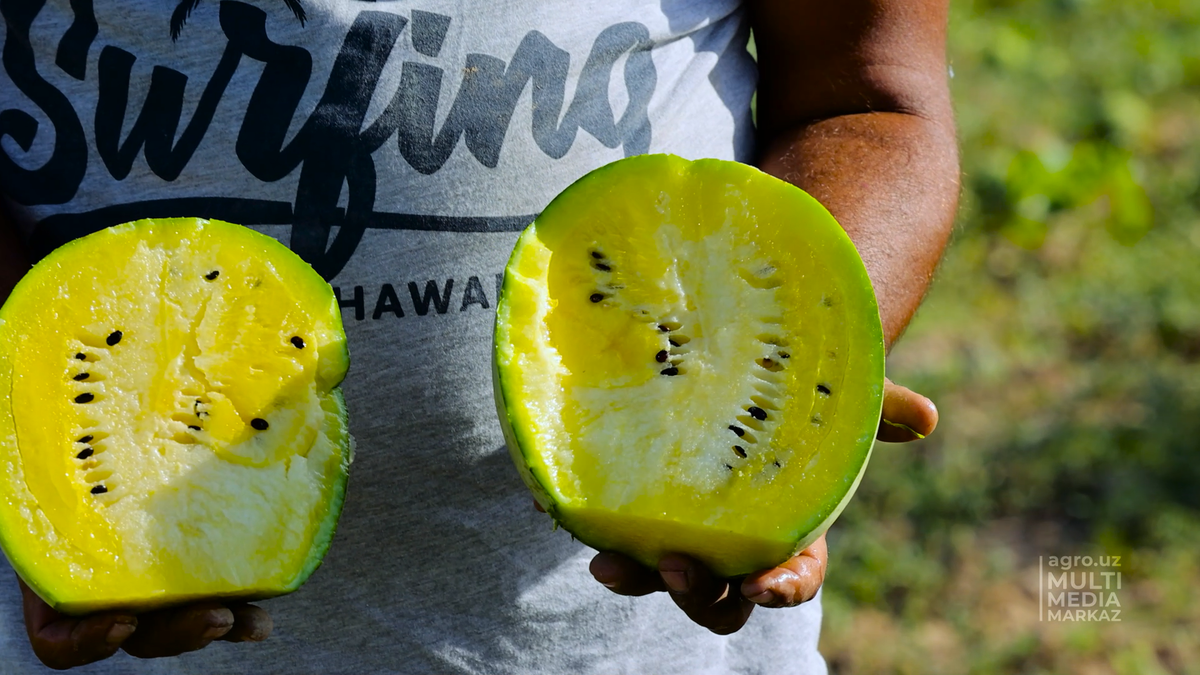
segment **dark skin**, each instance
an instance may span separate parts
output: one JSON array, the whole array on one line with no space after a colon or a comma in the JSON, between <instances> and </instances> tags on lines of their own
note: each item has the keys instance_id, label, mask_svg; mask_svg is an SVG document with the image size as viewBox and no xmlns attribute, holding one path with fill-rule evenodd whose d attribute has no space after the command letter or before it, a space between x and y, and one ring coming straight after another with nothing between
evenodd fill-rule
<instances>
[{"instance_id":1,"label":"dark skin","mask_svg":"<svg viewBox=\"0 0 1200 675\"><path fill-rule=\"evenodd\" d=\"M759 56L759 167L810 192L831 211L850 235L867 267L879 304L887 348L899 337L920 304L951 231L959 191L957 151L945 60L945 32L948 0L847 0L837 3L814 0L748 0ZM271 619L262 608L238 603L205 602L148 613L108 612L82 617L60 615L22 584L27 629L35 654L51 668L68 668L107 658L121 648L138 657L170 656L202 648L214 640L259 641L270 635ZM722 635L740 630L755 607L791 607L812 599L824 581L828 560L824 536L782 565L738 579L720 579L695 560L676 554L665 555L651 570L618 553L600 552L590 564L593 577L617 594L637 596L665 590L692 621ZM937 410L927 398L888 381L878 439L903 443L931 433L937 423ZM0 218L0 299L30 266L12 225Z\"/></svg>"}]
</instances>

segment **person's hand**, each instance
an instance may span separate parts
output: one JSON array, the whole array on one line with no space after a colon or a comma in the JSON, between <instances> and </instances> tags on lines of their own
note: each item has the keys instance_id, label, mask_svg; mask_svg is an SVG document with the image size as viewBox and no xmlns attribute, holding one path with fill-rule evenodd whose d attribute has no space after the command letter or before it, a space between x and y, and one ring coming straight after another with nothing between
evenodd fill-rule
<instances>
[{"instance_id":1,"label":"person's hand","mask_svg":"<svg viewBox=\"0 0 1200 675\"><path fill-rule=\"evenodd\" d=\"M240 603L202 602L135 615L127 612L107 612L78 617L61 614L42 601L24 582L18 579L23 596L24 617L31 646L39 659L48 667L60 670L79 666L110 657L120 648L139 659L172 656L202 648L215 640L239 642L265 640L272 630L272 620L266 611L256 606Z\"/></svg>"},{"instance_id":2,"label":"person's hand","mask_svg":"<svg viewBox=\"0 0 1200 675\"><path fill-rule=\"evenodd\" d=\"M668 554L660 558L657 571L646 568L627 556L613 552L600 552L591 561L590 570L595 579L614 592L622 595L639 596L659 591L668 591L674 601L692 621L718 634L729 634L741 629L755 607L791 607L812 600L824 581L828 562L826 541L823 535L810 546L775 568L757 572L742 579L726 579L715 576L699 561L680 554ZM888 442L905 442L925 437L935 429L938 419L937 409L929 399L886 379L882 417L877 434L877 439Z\"/></svg>"}]
</instances>

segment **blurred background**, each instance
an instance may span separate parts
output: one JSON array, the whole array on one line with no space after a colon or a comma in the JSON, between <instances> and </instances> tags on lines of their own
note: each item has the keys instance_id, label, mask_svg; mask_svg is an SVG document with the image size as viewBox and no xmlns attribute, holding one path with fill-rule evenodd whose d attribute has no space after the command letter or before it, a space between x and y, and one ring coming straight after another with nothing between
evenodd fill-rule
<instances>
[{"instance_id":1,"label":"blurred background","mask_svg":"<svg viewBox=\"0 0 1200 675\"><path fill-rule=\"evenodd\" d=\"M889 376L935 399L942 422L935 436L913 445L878 444L860 492L830 533L831 558L822 646L834 673L1200 673L1200 330L1200 0L953 0L949 50L963 164L962 212L940 273L919 314L889 358ZM1121 556L1120 622L1039 622L1039 557L1086 554Z\"/></svg>"}]
</instances>

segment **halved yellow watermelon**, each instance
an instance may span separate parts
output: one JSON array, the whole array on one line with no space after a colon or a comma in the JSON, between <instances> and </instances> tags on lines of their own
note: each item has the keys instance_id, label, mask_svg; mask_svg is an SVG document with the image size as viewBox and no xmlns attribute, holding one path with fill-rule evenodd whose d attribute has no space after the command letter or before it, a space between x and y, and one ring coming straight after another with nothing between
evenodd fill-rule
<instances>
[{"instance_id":1,"label":"halved yellow watermelon","mask_svg":"<svg viewBox=\"0 0 1200 675\"><path fill-rule=\"evenodd\" d=\"M330 286L295 254L271 238L233 224L199 219L144 220L103 230L59 248L30 271L0 309L0 544L18 574L49 604L69 614L113 608L141 610L204 598L262 598L293 591L313 572L330 543L342 503L351 456L345 404L338 388L349 362L339 311Z\"/></svg>"},{"instance_id":2,"label":"halved yellow watermelon","mask_svg":"<svg viewBox=\"0 0 1200 675\"><path fill-rule=\"evenodd\" d=\"M884 371L884 345L877 305L866 270L848 236L823 207L803 191L746 165L716 160L687 161L672 155L627 158L592 172L561 193L520 237L506 270L495 328L494 380L498 411L513 459L539 502L565 530L597 549L622 551L653 567L665 552L690 553L727 577L773 566L817 539L847 503L865 469L880 418Z\"/></svg>"}]
</instances>

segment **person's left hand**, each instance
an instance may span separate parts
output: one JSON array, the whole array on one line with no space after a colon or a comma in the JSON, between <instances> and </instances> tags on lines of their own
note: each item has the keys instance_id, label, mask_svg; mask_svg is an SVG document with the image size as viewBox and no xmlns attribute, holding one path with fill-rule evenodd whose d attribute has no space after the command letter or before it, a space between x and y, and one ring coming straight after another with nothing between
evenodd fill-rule
<instances>
[{"instance_id":1,"label":"person's left hand","mask_svg":"<svg viewBox=\"0 0 1200 675\"><path fill-rule=\"evenodd\" d=\"M668 591L674 601L692 621L718 634L730 634L740 629L748 619L755 606L774 607L792 607L813 599L824 581L828 562L826 540L824 535L795 556L774 568L760 571L740 579L724 579L713 574L700 562L687 556L675 553L664 555L659 561L657 571L647 568L625 555L613 552L600 552L591 560L590 569L595 579L614 592L622 595L639 596L659 591ZM930 399L885 379L885 392L882 417L876 438L888 442L906 442L927 436L937 426L938 412Z\"/></svg>"}]
</instances>

